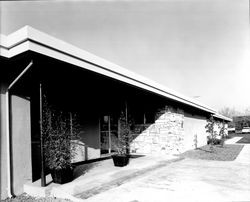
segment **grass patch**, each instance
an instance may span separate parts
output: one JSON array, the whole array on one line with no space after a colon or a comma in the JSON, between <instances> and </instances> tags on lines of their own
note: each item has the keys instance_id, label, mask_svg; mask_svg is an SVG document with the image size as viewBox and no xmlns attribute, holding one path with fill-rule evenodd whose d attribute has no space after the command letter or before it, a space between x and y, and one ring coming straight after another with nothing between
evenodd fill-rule
<instances>
[{"instance_id":1,"label":"grass patch","mask_svg":"<svg viewBox=\"0 0 250 202\"><path fill-rule=\"evenodd\" d=\"M214 148L212 152L210 149L210 145L206 145L199 148L195 150L191 150L180 154L180 156L185 158L200 159L207 160L226 161L231 161L235 160L238 155L244 146L242 145L233 145L227 144L229 145L225 145L222 147L219 145L214 145Z\"/></svg>"},{"instance_id":2,"label":"grass patch","mask_svg":"<svg viewBox=\"0 0 250 202\"><path fill-rule=\"evenodd\" d=\"M245 134L247 135L243 136L243 138L242 138L238 141L235 143L239 143L250 144L250 134Z\"/></svg>"}]
</instances>

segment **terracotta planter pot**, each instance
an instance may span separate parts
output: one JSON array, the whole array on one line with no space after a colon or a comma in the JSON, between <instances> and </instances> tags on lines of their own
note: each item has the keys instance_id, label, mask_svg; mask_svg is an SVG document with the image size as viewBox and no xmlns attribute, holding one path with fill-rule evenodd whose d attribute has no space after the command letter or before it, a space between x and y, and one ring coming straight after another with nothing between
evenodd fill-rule
<instances>
[{"instance_id":1,"label":"terracotta planter pot","mask_svg":"<svg viewBox=\"0 0 250 202\"><path fill-rule=\"evenodd\" d=\"M51 170L51 175L54 183L61 184L67 183L72 181L73 179L73 169L69 168L65 168L67 169L61 169L57 170L55 169Z\"/></svg>"},{"instance_id":2,"label":"terracotta planter pot","mask_svg":"<svg viewBox=\"0 0 250 202\"><path fill-rule=\"evenodd\" d=\"M122 167L128 165L129 161L129 156L127 155L112 155L113 161L115 166Z\"/></svg>"}]
</instances>

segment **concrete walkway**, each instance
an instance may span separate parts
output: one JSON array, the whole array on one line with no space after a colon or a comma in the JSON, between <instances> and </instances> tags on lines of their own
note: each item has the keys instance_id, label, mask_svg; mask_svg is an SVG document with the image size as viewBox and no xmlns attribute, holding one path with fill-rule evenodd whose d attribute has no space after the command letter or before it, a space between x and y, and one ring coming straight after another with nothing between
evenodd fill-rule
<instances>
[{"instance_id":1,"label":"concrete walkway","mask_svg":"<svg viewBox=\"0 0 250 202\"><path fill-rule=\"evenodd\" d=\"M154 201L158 202L173 201L191 201L189 202L200 201L250 201L250 145L245 145L241 152L235 161L214 161L189 159L185 159L162 167L151 172L146 175L134 180L95 195L86 199L85 202L103 202L107 201L118 202L150 202Z\"/></svg>"},{"instance_id":2,"label":"concrete walkway","mask_svg":"<svg viewBox=\"0 0 250 202\"><path fill-rule=\"evenodd\" d=\"M94 164L88 172L76 179L70 183L58 186L52 186L47 194L60 198L67 198L73 201L98 202L117 202L123 202L183 201L250 201L250 145L246 144L238 156L235 161L214 161L191 159L181 159L176 156L138 156L138 158L132 158L128 166L120 168L113 165L112 159L99 162ZM234 144L242 137L236 137L224 142L227 144Z\"/></svg>"},{"instance_id":3,"label":"concrete walkway","mask_svg":"<svg viewBox=\"0 0 250 202\"><path fill-rule=\"evenodd\" d=\"M241 137L234 137L225 141L225 144L234 144L241 139L243 138Z\"/></svg>"},{"instance_id":4,"label":"concrete walkway","mask_svg":"<svg viewBox=\"0 0 250 202\"><path fill-rule=\"evenodd\" d=\"M234 162L236 163L245 164L249 164L250 162L250 144L237 143L241 138L242 140L242 137L235 137L233 138L226 141L225 140L225 144L237 144L235 143L242 145L244 145L244 146L241 152L235 160Z\"/></svg>"},{"instance_id":5,"label":"concrete walkway","mask_svg":"<svg viewBox=\"0 0 250 202\"><path fill-rule=\"evenodd\" d=\"M151 156L139 156L140 157L135 157L130 159L129 165L125 167L115 167L113 164L113 160L111 159L99 162L97 165L96 163L92 169L88 172L76 179L72 182L59 186L53 187L50 191L50 195L60 198L66 198L70 199L74 201L82 201L92 197L93 196L111 190L111 189L134 180L139 177L144 176L153 171L175 162L182 160L182 159L176 156Z\"/></svg>"},{"instance_id":6,"label":"concrete walkway","mask_svg":"<svg viewBox=\"0 0 250 202\"><path fill-rule=\"evenodd\" d=\"M196 201L201 202L205 201L207 202L214 201L218 202L225 201L250 201L250 184L249 163L248 166L241 164L233 164L229 162L220 162L186 159L185 160L174 163L156 170L148 175L116 187L105 192L103 192L87 199L85 202L101 202L105 201L120 202L148 202L183 201L194 202Z\"/></svg>"},{"instance_id":7,"label":"concrete walkway","mask_svg":"<svg viewBox=\"0 0 250 202\"><path fill-rule=\"evenodd\" d=\"M249 144L245 144L240 154L239 156L238 154L238 156L234 162L236 163L245 164L249 165L250 161L250 146Z\"/></svg>"}]
</instances>

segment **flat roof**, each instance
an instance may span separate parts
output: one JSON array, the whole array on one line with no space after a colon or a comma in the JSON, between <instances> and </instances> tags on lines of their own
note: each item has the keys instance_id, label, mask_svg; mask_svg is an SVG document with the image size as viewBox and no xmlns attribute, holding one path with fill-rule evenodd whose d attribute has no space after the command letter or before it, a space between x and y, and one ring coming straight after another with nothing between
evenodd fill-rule
<instances>
[{"instance_id":1,"label":"flat roof","mask_svg":"<svg viewBox=\"0 0 250 202\"><path fill-rule=\"evenodd\" d=\"M7 58L11 58L17 55L30 50L31 51L39 53L83 68L121 81L132 85L152 92L156 94L161 95L165 97L199 109L213 114L218 114L215 110L210 107L203 104L193 99L187 97L177 92L140 75L126 69L88 52L70 44L49 35L40 31L29 26L26 26L7 36L0 34L0 55ZM225 119L228 117L220 116L221 119Z\"/></svg>"},{"instance_id":2,"label":"flat roof","mask_svg":"<svg viewBox=\"0 0 250 202\"><path fill-rule=\"evenodd\" d=\"M232 122L232 119L228 117L222 115L218 113L217 113L213 115L215 118L221 119L225 121Z\"/></svg>"}]
</instances>

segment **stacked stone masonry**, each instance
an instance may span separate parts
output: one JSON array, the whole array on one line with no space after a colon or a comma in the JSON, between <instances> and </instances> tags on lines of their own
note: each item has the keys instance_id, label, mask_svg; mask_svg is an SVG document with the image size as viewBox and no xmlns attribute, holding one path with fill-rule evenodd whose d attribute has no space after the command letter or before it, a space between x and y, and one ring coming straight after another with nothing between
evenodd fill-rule
<instances>
[{"instance_id":1,"label":"stacked stone masonry","mask_svg":"<svg viewBox=\"0 0 250 202\"><path fill-rule=\"evenodd\" d=\"M184 131L183 127L184 121L184 117L183 113L174 113L169 110L161 114L157 120L152 124L147 125L148 127L139 134L134 134L134 139L131 145L131 150L132 152L148 154L176 154L180 153L184 151Z\"/></svg>"}]
</instances>

